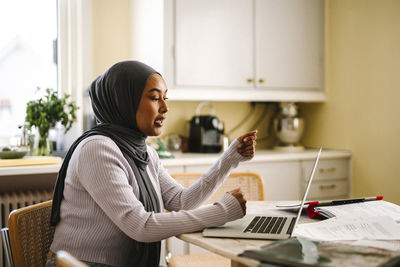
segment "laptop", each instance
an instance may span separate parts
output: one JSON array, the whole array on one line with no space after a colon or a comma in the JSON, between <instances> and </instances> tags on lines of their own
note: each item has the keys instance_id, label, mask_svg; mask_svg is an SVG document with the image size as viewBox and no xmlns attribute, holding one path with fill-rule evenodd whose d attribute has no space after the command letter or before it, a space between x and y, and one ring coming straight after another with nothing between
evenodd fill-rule
<instances>
[{"instance_id":1,"label":"laptop","mask_svg":"<svg viewBox=\"0 0 400 267\"><path fill-rule=\"evenodd\" d=\"M202 235L208 237L222 237L239 238L262 239L270 239L274 240L290 238L298 222L313 178L318 164L322 148L320 148L316 158L309 178L297 216L289 215L278 216L276 214L249 214L240 219L227 223L219 227L211 227L203 230Z\"/></svg>"}]
</instances>

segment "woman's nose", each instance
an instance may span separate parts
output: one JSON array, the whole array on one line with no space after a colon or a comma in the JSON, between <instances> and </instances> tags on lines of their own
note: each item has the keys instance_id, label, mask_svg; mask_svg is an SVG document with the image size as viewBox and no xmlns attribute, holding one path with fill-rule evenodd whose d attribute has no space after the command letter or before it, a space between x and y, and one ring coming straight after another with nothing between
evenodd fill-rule
<instances>
[{"instance_id":1,"label":"woman's nose","mask_svg":"<svg viewBox=\"0 0 400 267\"><path fill-rule=\"evenodd\" d=\"M163 113L167 113L169 111L168 106L165 100L164 101L163 99L162 104L160 108L160 112Z\"/></svg>"}]
</instances>

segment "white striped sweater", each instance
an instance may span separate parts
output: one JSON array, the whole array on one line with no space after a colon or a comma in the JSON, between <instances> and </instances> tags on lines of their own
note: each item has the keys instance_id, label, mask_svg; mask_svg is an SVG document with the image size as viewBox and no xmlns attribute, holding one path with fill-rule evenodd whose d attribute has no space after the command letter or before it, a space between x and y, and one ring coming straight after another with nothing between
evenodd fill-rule
<instances>
[{"instance_id":1,"label":"white striped sweater","mask_svg":"<svg viewBox=\"0 0 400 267\"><path fill-rule=\"evenodd\" d=\"M56 228L53 242L51 246L51 251L66 250L82 260L107 264L113 266L130 266L130 259L134 256L132 250L132 239L143 242L154 242L179 234L197 231L209 226L218 226L230 221L243 217L243 212L238 201L231 194L225 194L215 205L201 206L240 162L248 159L237 152L238 140L234 141L209 170L195 184L185 189L173 179L162 165L155 150L148 146L148 151L150 158L147 171L157 193L161 205L161 209L170 211L160 213L146 212L142 204L139 200L139 190L132 170L116 144L108 137L98 135L89 137L81 142L72 155L65 180L64 196L60 211L61 219Z\"/></svg>"}]
</instances>

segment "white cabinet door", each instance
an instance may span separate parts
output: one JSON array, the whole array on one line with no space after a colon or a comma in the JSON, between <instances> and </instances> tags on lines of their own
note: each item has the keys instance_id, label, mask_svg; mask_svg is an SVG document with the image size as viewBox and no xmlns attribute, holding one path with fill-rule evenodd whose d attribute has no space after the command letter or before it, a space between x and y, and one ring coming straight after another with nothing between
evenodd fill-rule
<instances>
[{"instance_id":1,"label":"white cabinet door","mask_svg":"<svg viewBox=\"0 0 400 267\"><path fill-rule=\"evenodd\" d=\"M170 175L172 174L179 173L183 173L185 172L184 167L185 166L165 166L167 167L163 167L166 169L167 169L167 170Z\"/></svg>"},{"instance_id":2,"label":"white cabinet door","mask_svg":"<svg viewBox=\"0 0 400 267\"><path fill-rule=\"evenodd\" d=\"M301 198L300 194L301 186L300 176L301 174L300 161L294 161L290 162L241 162L238 167L231 172L255 172L261 175L264 181L264 185L266 200L296 200ZM192 166L186 166L185 171L189 173L205 173L212 165L194 165Z\"/></svg>"},{"instance_id":3,"label":"white cabinet door","mask_svg":"<svg viewBox=\"0 0 400 267\"><path fill-rule=\"evenodd\" d=\"M265 192L265 196L266 200L270 201L275 200L295 200L300 199L299 191L300 187L300 161L293 161L291 162L251 162L247 163L243 162L233 171L238 172L255 172L261 175L264 181Z\"/></svg>"},{"instance_id":4,"label":"white cabinet door","mask_svg":"<svg viewBox=\"0 0 400 267\"><path fill-rule=\"evenodd\" d=\"M176 78L175 82L177 86L206 86L239 87L254 86L246 80L253 77L253 10L252 1L234 0L176 0L175 9L175 64Z\"/></svg>"},{"instance_id":5,"label":"white cabinet door","mask_svg":"<svg viewBox=\"0 0 400 267\"><path fill-rule=\"evenodd\" d=\"M206 165L189 165L185 166L185 172L190 173L204 173L208 171L211 168L212 164L208 164Z\"/></svg>"},{"instance_id":6,"label":"white cabinet door","mask_svg":"<svg viewBox=\"0 0 400 267\"><path fill-rule=\"evenodd\" d=\"M258 87L264 87L278 89L290 89L310 90L321 89L323 85L324 57L324 1L318 0L255 0L255 17L256 21L255 26L255 47L256 83Z\"/></svg>"},{"instance_id":7,"label":"white cabinet door","mask_svg":"<svg viewBox=\"0 0 400 267\"><path fill-rule=\"evenodd\" d=\"M350 158L342 158L338 159L326 159L320 160L316 170L315 176L310 188L308 199L318 200L327 199L331 199L346 198L350 197L350 188L349 184L350 174ZM301 161L301 180L302 189L304 190L310 175L314 162L309 160Z\"/></svg>"}]
</instances>

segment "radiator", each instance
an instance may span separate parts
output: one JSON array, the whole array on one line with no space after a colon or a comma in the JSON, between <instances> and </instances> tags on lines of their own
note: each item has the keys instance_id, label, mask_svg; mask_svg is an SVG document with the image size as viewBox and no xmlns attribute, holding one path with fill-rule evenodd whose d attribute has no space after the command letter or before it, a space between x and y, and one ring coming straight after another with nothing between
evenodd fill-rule
<instances>
[{"instance_id":1,"label":"radiator","mask_svg":"<svg viewBox=\"0 0 400 267\"><path fill-rule=\"evenodd\" d=\"M0 195L0 228L8 227L8 219L9 213L13 210L23 207L38 203L52 199L52 192L48 191L30 191L26 192L22 192L2 193ZM2 242L0 242L0 265L5 267L5 260L3 246Z\"/></svg>"}]
</instances>

